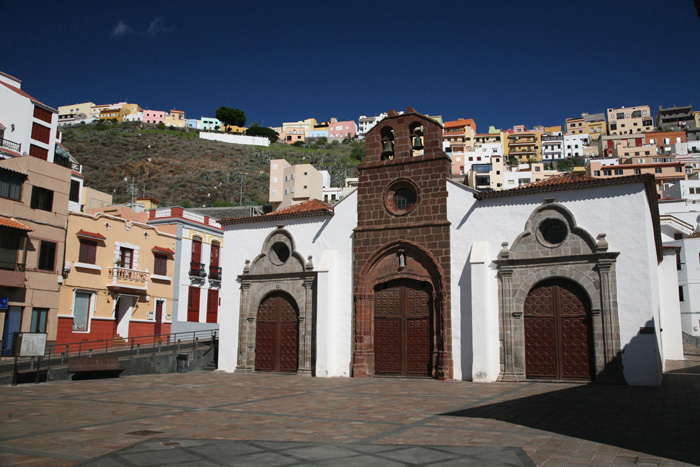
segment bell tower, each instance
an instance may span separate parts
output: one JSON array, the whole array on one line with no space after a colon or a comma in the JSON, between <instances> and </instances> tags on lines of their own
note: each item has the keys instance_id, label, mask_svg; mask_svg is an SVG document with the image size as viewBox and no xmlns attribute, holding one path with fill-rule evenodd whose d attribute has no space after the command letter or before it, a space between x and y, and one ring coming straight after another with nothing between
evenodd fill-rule
<instances>
[{"instance_id":1,"label":"bell tower","mask_svg":"<svg viewBox=\"0 0 700 467\"><path fill-rule=\"evenodd\" d=\"M438 379L450 379L453 371L451 340L450 293L450 224L447 218L447 193L446 180L451 174L451 160L442 150L442 126L410 107L400 116L393 110L366 135L366 157L359 167L358 200L358 224L354 233L354 285L353 376L358 377L385 374L403 376L431 376Z\"/></svg>"}]
</instances>

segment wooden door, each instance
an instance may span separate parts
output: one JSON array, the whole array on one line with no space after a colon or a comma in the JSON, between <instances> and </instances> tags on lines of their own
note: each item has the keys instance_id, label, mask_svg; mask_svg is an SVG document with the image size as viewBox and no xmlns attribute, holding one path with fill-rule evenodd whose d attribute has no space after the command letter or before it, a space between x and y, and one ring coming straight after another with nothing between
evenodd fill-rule
<instances>
[{"instance_id":1,"label":"wooden door","mask_svg":"<svg viewBox=\"0 0 700 467\"><path fill-rule=\"evenodd\" d=\"M157 299L156 304L155 317L155 321L154 334L159 336L162 332L162 319L163 305L163 301Z\"/></svg>"},{"instance_id":2,"label":"wooden door","mask_svg":"<svg viewBox=\"0 0 700 467\"><path fill-rule=\"evenodd\" d=\"M21 331L22 313L22 307L14 306L9 306L5 313L2 347L2 356L12 355L14 339L14 333Z\"/></svg>"},{"instance_id":3,"label":"wooden door","mask_svg":"<svg viewBox=\"0 0 700 467\"><path fill-rule=\"evenodd\" d=\"M206 323L217 323L218 317L218 311L219 293L218 289L208 289L207 306L207 312Z\"/></svg>"},{"instance_id":4,"label":"wooden door","mask_svg":"<svg viewBox=\"0 0 700 467\"><path fill-rule=\"evenodd\" d=\"M200 288L196 287L190 286L188 292L188 310L187 321L192 322L199 322L200 320L199 314L200 296Z\"/></svg>"},{"instance_id":5,"label":"wooden door","mask_svg":"<svg viewBox=\"0 0 700 467\"><path fill-rule=\"evenodd\" d=\"M212 242L211 249L210 266L214 267L218 267L219 265L219 258L220 248L218 244Z\"/></svg>"},{"instance_id":6,"label":"wooden door","mask_svg":"<svg viewBox=\"0 0 700 467\"><path fill-rule=\"evenodd\" d=\"M430 375L431 329L431 294L428 287L418 281L395 281L375 291L374 335L375 373L380 374L423 376Z\"/></svg>"},{"instance_id":7,"label":"wooden door","mask_svg":"<svg viewBox=\"0 0 700 467\"><path fill-rule=\"evenodd\" d=\"M192 240L192 249L191 262L196 263L201 263L201 254L202 242L200 238L196 237L195 236Z\"/></svg>"},{"instance_id":8,"label":"wooden door","mask_svg":"<svg viewBox=\"0 0 700 467\"><path fill-rule=\"evenodd\" d=\"M291 299L286 294L276 293L267 297L260 305L257 312L256 331L255 369L261 371L296 372L298 368L298 320L296 308Z\"/></svg>"},{"instance_id":9,"label":"wooden door","mask_svg":"<svg viewBox=\"0 0 700 467\"><path fill-rule=\"evenodd\" d=\"M590 306L584 291L571 281L556 279L543 282L532 289L526 299L524 309L525 335L526 373L527 378L591 380L593 376L592 364Z\"/></svg>"}]
</instances>

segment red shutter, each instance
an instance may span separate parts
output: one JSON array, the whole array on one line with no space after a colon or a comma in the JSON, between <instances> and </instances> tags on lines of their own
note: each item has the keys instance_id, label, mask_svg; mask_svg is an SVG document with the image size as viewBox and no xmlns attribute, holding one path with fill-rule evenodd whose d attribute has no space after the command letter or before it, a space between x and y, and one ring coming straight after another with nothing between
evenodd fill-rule
<instances>
[{"instance_id":1,"label":"red shutter","mask_svg":"<svg viewBox=\"0 0 700 467\"><path fill-rule=\"evenodd\" d=\"M30 146L30 150L29 152L30 156L36 157L43 160L48 160L48 150L46 149L41 148L32 144Z\"/></svg>"},{"instance_id":2,"label":"red shutter","mask_svg":"<svg viewBox=\"0 0 700 467\"><path fill-rule=\"evenodd\" d=\"M218 267L219 265L219 255L220 249L218 244L212 244L211 249L211 255L210 266Z\"/></svg>"},{"instance_id":3,"label":"red shutter","mask_svg":"<svg viewBox=\"0 0 700 467\"><path fill-rule=\"evenodd\" d=\"M208 293L207 312L207 323L217 323L218 301L218 289L209 289Z\"/></svg>"},{"instance_id":4,"label":"red shutter","mask_svg":"<svg viewBox=\"0 0 700 467\"><path fill-rule=\"evenodd\" d=\"M33 117L43 121L47 123L51 123L52 117L52 113L48 111L37 106L34 107L34 112Z\"/></svg>"},{"instance_id":5,"label":"red shutter","mask_svg":"<svg viewBox=\"0 0 700 467\"><path fill-rule=\"evenodd\" d=\"M92 241L85 240L81 240L80 243L79 262L83 263L92 264L96 264L96 242Z\"/></svg>"},{"instance_id":6,"label":"red shutter","mask_svg":"<svg viewBox=\"0 0 700 467\"><path fill-rule=\"evenodd\" d=\"M32 131L31 138L40 142L47 144L49 143L51 130L50 128L36 123L33 123L32 127Z\"/></svg>"},{"instance_id":7,"label":"red shutter","mask_svg":"<svg viewBox=\"0 0 700 467\"><path fill-rule=\"evenodd\" d=\"M199 311L200 293L200 289L196 287L189 287L188 304L188 316L187 320L190 322L199 322Z\"/></svg>"},{"instance_id":8,"label":"red shutter","mask_svg":"<svg viewBox=\"0 0 700 467\"><path fill-rule=\"evenodd\" d=\"M192 257L191 261L195 263L201 263L201 239L197 238L193 238L192 245Z\"/></svg>"}]
</instances>

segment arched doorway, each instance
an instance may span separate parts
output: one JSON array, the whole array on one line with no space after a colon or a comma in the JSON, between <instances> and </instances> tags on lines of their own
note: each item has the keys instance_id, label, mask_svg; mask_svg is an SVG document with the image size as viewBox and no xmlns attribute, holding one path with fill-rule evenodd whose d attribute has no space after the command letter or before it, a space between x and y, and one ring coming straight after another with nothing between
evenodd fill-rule
<instances>
[{"instance_id":1,"label":"arched doorway","mask_svg":"<svg viewBox=\"0 0 700 467\"><path fill-rule=\"evenodd\" d=\"M374 342L375 370L376 374L415 376L431 376L432 308L432 290L429 283L405 279L398 279L379 285L375 288L374 327Z\"/></svg>"},{"instance_id":2,"label":"arched doorway","mask_svg":"<svg viewBox=\"0 0 700 467\"><path fill-rule=\"evenodd\" d=\"M298 311L293 299L285 293L276 292L269 295L261 302L257 312L255 358L255 371L297 372L298 367Z\"/></svg>"},{"instance_id":3,"label":"arched doorway","mask_svg":"<svg viewBox=\"0 0 700 467\"><path fill-rule=\"evenodd\" d=\"M591 380L594 374L593 367L591 308L588 297L581 287L571 281L560 279L551 279L539 283L529 292L524 305L526 377L557 380L571 379L576 380Z\"/></svg>"}]
</instances>

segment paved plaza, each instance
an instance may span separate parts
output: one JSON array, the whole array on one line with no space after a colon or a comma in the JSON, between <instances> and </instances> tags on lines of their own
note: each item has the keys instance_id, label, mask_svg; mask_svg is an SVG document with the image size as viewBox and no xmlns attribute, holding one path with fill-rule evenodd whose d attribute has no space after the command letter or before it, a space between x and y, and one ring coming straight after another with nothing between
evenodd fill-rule
<instances>
[{"instance_id":1,"label":"paved plaza","mask_svg":"<svg viewBox=\"0 0 700 467\"><path fill-rule=\"evenodd\" d=\"M213 465L387 465L600 465L700 465L700 360L672 362L661 387L638 387L549 383L476 383L422 379L373 378L369 379L314 378L271 374L233 374L218 372L134 376L115 379L55 382L0 387L0 465L94 465L98 466Z\"/></svg>"}]
</instances>

